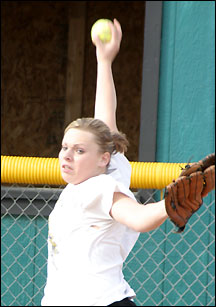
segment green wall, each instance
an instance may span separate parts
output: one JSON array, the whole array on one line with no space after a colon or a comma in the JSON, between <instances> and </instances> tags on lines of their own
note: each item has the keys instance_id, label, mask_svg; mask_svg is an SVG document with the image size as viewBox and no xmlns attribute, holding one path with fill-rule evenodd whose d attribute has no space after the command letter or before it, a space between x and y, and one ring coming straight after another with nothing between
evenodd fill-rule
<instances>
[{"instance_id":1,"label":"green wall","mask_svg":"<svg viewBox=\"0 0 216 307\"><path fill-rule=\"evenodd\" d=\"M157 145L157 151L156 158L158 162L186 162L191 158L191 162L196 161L204 157L205 155L215 151L215 60L215 1L164 1L163 10L161 46L159 99L158 112Z\"/></svg>"},{"instance_id":2,"label":"green wall","mask_svg":"<svg viewBox=\"0 0 216 307\"><path fill-rule=\"evenodd\" d=\"M1 228L1 274L2 278L1 287L1 306L40 306L41 299L43 295L43 289L46 281L47 265L47 233L48 229L47 224L47 219L40 217L15 216L11 215L6 215L1 220L2 223Z\"/></svg>"},{"instance_id":3,"label":"green wall","mask_svg":"<svg viewBox=\"0 0 216 307\"><path fill-rule=\"evenodd\" d=\"M215 1L163 1L163 11L161 45L160 74L158 116L156 162L189 162L193 162L203 158L210 153L215 152ZM196 218L200 218L202 223L196 223L193 229L195 233L199 233L203 223L207 225L211 218L215 214L214 197L213 192L204 199L208 207L208 211L204 211L204 205L189 221L190 225ZM208 280L208 274L214 274L214 266L209 266L208 265L208 252L215 256L215 244L209 246L209 250L204 252L199 263L193 272L185 277L185 284L191 284L191 279L194 274L199 276L199 271L202 266L208 266L206 274L202 275L203 280ZM208 291L215 298L215 291L213 286L208 288L204 292L200 301L203 306L209 305ZM215 234L214 223L209 228L209 234L204 238L204 242L210 241L210 236ZM203 252L202 246L194 246L192 248L196 254ZM193 255L191 252L190 256L183 258L189 263L194 263ZM169 273L169 258L164 267L164 273ZM193 292L202 291L198 283ZM164 251L169 252L169 247L167 243L164 244ZM168 221L161 227L166 231L169 221ZM170 300L175 302L175 297L170 295ZM165 294L167 286L165 283L163 287ZM190 232L191 238L194 234ZM190 297L188 302L190 306Z\"/></svg>"}]
</instances>

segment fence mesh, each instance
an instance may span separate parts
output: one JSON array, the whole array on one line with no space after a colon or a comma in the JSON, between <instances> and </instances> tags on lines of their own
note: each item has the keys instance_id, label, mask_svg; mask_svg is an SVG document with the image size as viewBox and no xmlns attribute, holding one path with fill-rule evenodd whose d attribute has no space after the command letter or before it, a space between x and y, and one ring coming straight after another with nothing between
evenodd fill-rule
<instances>
[{"instance_id":1,"label":"fence mesh","mask_svg":"<svg viewBox=\"0 0 216 307\"><path fill-rule=\"evenodd\" d=\"M168 219L163 225L151 232L141 234L137 242L124 265L124 274L126 279L136 292L135 303L139 306L215 306L215 200L212 192L204 200L203 206L191 218L183 234L176 234L172 223ZM63 187L2 185L1 190L1 248L2 254L1 277L2 282L1 289L1 306L40 306L46 280L48 217ZM135 195L140 202L145 203L157 201L160 196L157 190L143 190Z\"/></svg>"}]
</instances>

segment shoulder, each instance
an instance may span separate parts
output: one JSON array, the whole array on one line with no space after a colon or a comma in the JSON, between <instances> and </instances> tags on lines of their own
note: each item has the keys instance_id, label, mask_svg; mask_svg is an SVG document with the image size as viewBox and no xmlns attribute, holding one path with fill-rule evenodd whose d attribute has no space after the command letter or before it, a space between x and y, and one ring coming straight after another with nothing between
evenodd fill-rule
<instances>
[{"instance_id":1,"label":"shoulder","mask_svg":"<svg viewBox=\"0 0 216 307\"><path fill-rule=\"evenodd\" d=\"M84 183L83 184L83 188L82 198L85 199L84 204L91 203L97 200L100 203L105 202L109 202L107 203L112 204L114 192L120 192L134 199L134 195L133 194L128 187L126 187L123 183L112 176L107 174L101 174L101 175L93 177L88 180Z\"/></svg>"},{"instance_id":2,"label":"shoulder","mask_svg":"<svg viewBox=\"0 0 216 307\"><path fill-rule=\"evenodd\" d=\"M110 163L107 170L107 174L114 178L116 180L122 183L128 188L130 187L131 171L131 167L130 163L123 153L117 153L115 155L114 153L111 157Z\"/></svg>"},{"instance_id":3,"label":"shoulder","mask_svg":"<svg viewBox=\"0 0 216 307\"><path fill-rule=\"evenodd\" d=\"M116 162L118 163L118 167L121 168L122 166L126 166L130 168L131 168L130 163L129 161L123 153L119 153L119 152L115 154L112 154L111 156L111 160L110 162L111 164Z\"/></svg>"}]
</instances>

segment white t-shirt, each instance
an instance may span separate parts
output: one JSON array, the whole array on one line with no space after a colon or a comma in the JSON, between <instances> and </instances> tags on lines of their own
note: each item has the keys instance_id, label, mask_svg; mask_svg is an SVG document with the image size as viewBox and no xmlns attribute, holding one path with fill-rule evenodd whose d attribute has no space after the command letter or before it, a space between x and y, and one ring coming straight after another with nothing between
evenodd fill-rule
<instances>
[{"instance_id":1,"label":"white t-shirt","mask_svg":"<svg viewBox=\"0 0 216 307\"><path fill-rule=\"evenodd\" d=\"M118 153L112 156L107 173L89 179L77 185L68 184L62 192L54 208L49 217L48 252L47 281L44 291L44 296L41 303L42 306L105 306L117 301L121 300L126 297L134 297L135 294L133 290L125 280L122 271L123 263L137 240L140 233L134 231L126 226L115 221L109 214L112 204L114 192L122 192L135 200L133 193L129 190L131 171L131 167L129 162L123 154Z\"/></svg>"}]
</instances>

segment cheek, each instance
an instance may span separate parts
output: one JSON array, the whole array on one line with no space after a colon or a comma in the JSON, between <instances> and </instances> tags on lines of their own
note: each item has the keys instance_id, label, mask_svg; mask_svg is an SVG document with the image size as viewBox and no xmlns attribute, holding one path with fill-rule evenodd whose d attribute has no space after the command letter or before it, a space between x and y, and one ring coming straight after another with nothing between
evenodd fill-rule
<instances>
[{"instance_id":1,"label":"cheek","mask_svg":"<svg viewBox=\"0 0 216 307\"><path fill-rule=\"evenodd\" d=\"M63 153L61 149L58 156L59 161L60 163L63 159Z\"/></svg>"},{"instance_id":2,"label":"cheek","mask_svg":"<svg viewBox=\"0 0 216 307\"><path fill-rule=\"evenodd\" d=\"M77 164L82 171L87 173L92 171L93 170L97 167L97 164L95 158L96 157L90 156L86 157L84 159L80 159L76 161Z\"/></svg>"}]
</instances>

